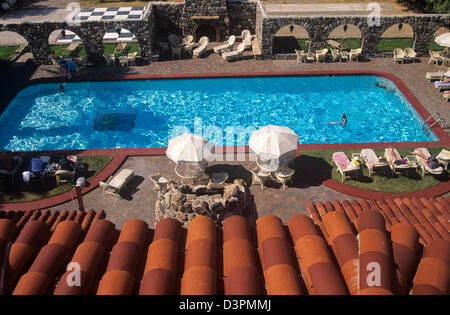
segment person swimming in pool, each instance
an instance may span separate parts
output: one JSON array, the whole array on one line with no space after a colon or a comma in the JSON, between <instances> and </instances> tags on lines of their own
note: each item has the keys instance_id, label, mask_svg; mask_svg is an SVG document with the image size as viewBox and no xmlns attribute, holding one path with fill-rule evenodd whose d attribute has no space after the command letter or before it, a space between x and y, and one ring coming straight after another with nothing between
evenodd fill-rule
<instances>
[{"instance_id":1,"label":"person swimming in pool","mask_svg":"<svg viewBox=\"0 0 450 315\"><path fill-rule=\"evenodd\" d=\"M342 120L337 122L329 122L329 124L338 124L345 125L347 122L347 118L345 112L343 112L342 116Z\"/></svg>"},{"instance_id":2,"label":"person swimming in pool","mask_svg":"<svg viewBox=\"0 0 450 315\"><path fill-rule=\"evenodd\" d=\"M394 89L390 89L385 85L393 84L390 82L387 82L383 83L375 83L376 86L382 88L384 88L386 92L394 91Z\"/></svg>"}]
</instances>

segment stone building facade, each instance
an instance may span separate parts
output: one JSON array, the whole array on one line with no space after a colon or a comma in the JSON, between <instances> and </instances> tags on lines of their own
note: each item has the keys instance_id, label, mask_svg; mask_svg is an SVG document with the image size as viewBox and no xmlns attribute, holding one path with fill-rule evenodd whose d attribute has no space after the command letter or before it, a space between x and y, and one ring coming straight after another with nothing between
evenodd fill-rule
<instances>
[{"instance_id":1,"label":"stone building facade","mask_svg":"<svg viewBox=\"0 0 450 315\"><path fill-rule=\"evenodd\" d=\"M441 27L450 27L450 15L414 15L388 16L380 17L380 26L369 26L367 16L268 16L261 0L186 0L182 2L150 2L147 7L141 19L118 21L82 21L79 26L71 26L61 22L53 22L10 24L0 21L0 31L13 31L23 36L27 41L37 63L49 63L50 46L48 40L50 33L59 29L64 29L72 31L80 37L90 60L94 62L103 62L103 37L106 31L111 29L124 28L133 33L139 43L141 51L141 57L151 63L156 52L153 48L155 42L164 38L171 32L183 36L192 34L198 41L198 37L209 34L211 41L224 41L229 35L239 35L243 29L248 29L254 34L261 53L254 57L261 59L294 58L294 54L282 55L273 53L273 45L275 34L283 27L287 25L299 25L308 31L311 51L322 48L326 45L326 40L333 29L344 24L353 24L361 31L363 55L368 56L382 56L377 50L378 44L384 31L394 24L400 23L409 24L414 32L414 43L413 47L420 57L427 55L429 44L435 31Z\"/></svg>"}]
</instances>

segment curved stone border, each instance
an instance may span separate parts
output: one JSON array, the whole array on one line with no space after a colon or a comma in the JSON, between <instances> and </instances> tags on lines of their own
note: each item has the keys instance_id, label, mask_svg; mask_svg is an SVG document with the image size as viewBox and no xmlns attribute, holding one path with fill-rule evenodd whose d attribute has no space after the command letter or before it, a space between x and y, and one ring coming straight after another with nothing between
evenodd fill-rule
<instances>
[{"instance_id":1,"label":"curved stone border","mask_svg":"<svg viewBox=\"0 0 450 315\"><path fill-rule=\"evenodd\" d=\"M365 71L359 70L324 70L322 71L262 72L240 73L210 73L167 75L129 75L100 78L92 78L90 81L142 80L159 79L204 78L233 77L279 76L348 75L375 75L384 77L392 81L412 105L424 121L430 115L420 102L403 82L396 76L390 73L369 70ZM153 156L164 155L167 148L132 148L128 149L103 149L71 150L62 150L56 152L73 151L80 152L79 156L106 155L115 156L112 162L107 165L97 176L90 181L90 186L84 189L82 193L85 194L97 187L99 182L103 181L118 169L128 156ZM450 191L450 183L442 183L424 190L403 194L393 194L376 192L362 189L343 184L331 179L324 179L319 172L313 172L309 169L305 171L329 188L345 194L361 198L370 199L405 197L434 197L442 195ZM352 143L330 144L304 144L298 145L299 150L343 149L364 148L383 148L389 146L401 147L438 146L450 146L450 138L438 124L432 129L440 140L429 142L397 142L375 143ZM71 200L71 191L53 197L37 201L24 203L0 204L0 210L25 211L51 207ZM40 83L61 82L60 78L41 78L30 80L24 87ZM88 81L86 78L77 78L70 80L73 82ZM44 153L51 154L52 151L36 151L35 154ZM249 152L250 147L246 146L239 151ZM238 146L234 146L234 153L238 152Z\"/></svg>"}]
</instances>

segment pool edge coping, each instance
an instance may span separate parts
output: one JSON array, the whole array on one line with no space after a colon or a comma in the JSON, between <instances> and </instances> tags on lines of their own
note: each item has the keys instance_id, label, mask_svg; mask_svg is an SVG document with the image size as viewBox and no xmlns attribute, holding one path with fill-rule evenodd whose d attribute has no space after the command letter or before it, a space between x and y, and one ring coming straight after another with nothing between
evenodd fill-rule
<instances>
[{"instance_id":1,"label":"pool edge coping","mask_svg":"<svg viewBox=\"0 0 450 315\"><path fill-rule=\"evenodd\" d=\"M316 70L313 71L252 72L206 73L176 74L132 75L125 75L87 78L83 77L62 80L58 77L29 79L21 88L14 97L23 89L30 86L43 83L105 81L135 80L209 78L255 77L262 76L266 77L273 76L308 76L331 75L374 75L383 77L392 81L424 121L428 118L430 114L403 81L394 74L382 71L368 70ZM114 159L96 176L90 180L90 186L83 189L82 193L86 194L99 186L99 182L104 180L114 173L129 156L154 156L165 155L166 147L162 148L101 149L60 150L38 151L21 151L22 154L33 152L37 154L47 152L80 151L80 156L95 155L113 155ZM450 146L450 137L437 123L432 129L440 141L414 142L351 143L323 144L298 144L299 150L343 149L354 149L363 147L372 148L382 148L390 146L399 147L434 147L439 146L446 147ZM320 182L327 187L341 193L360 198L371 199L396 198L398 197L423 196L433 197L442 195L450 191L450 183L441 183L429 188L415 192L399 194L382 193L363 189L340 183L330 178ZM71 191L65 193L37 201L22 203L0 203L0 210L25 211L36 209L45 209L72 200ZM242 147L232 146L234 153L241 152L249 153L249 146ZM309 174L317 179L318 171Z\"/></svg>"}]
</instances>

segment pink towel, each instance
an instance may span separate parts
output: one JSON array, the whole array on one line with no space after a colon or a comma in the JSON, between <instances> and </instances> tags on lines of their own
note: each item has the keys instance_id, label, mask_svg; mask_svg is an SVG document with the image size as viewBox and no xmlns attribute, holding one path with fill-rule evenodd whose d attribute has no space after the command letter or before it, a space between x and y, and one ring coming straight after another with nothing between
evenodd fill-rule
<instances>
[{"instance_id":1,"label":"pink towel","mask_svg":"<svg viewBox=\"0 0 450 315\"><path fill-rule=\"evenodd\" d=\"M338 164L341 168L343 170L345 170L350 164L350 162L344 152L335 152L332 157L334 162Z\"/></svg>"}]
</instances>

